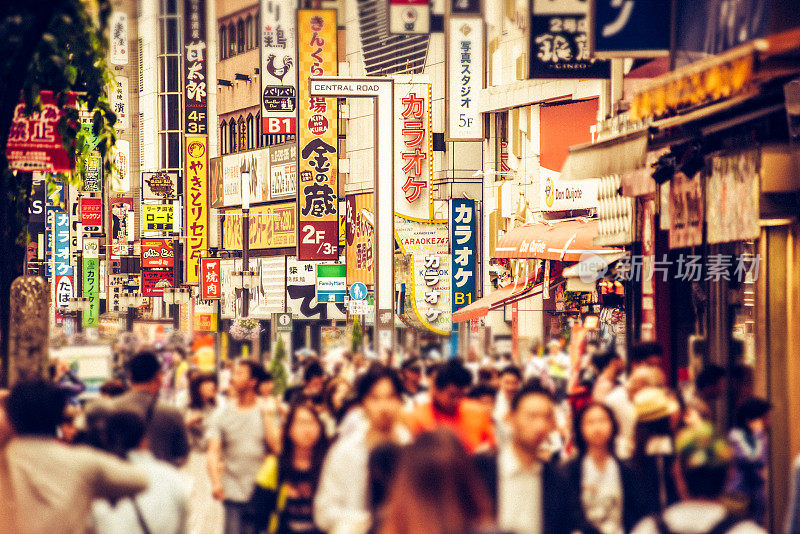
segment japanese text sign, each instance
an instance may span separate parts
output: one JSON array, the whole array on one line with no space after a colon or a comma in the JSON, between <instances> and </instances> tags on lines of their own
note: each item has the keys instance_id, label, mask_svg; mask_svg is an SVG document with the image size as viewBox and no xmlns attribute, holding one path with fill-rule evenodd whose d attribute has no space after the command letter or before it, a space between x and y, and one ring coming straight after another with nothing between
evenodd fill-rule
<instances>
[{"instance_id":1,"label":"japanese text sign","mask_svg":"<svg viewBox=\"0 0 800 534\"><path fill-rule=\"evenodd\" d=\"M203 258L201 261L201 281L200 285L201 291L201 299L212 300L220 299L222 294L221 271L221 260L217 258Z\"/></svg>"},{"instance_id":2,"label":"japanese text sign","mask_svg":"<svg viewBox=\"0 0 800 534\"><path fill-rule=\"evenodd\" d=\"M309 94L308 77L337 74L337 23L335 10L298 10L298 53L299 77L298 150L299 154L298 213L298 259L303 260L334 260L338 258L338 120L337 100L333 98L311 98Z\"/></svg>"},{"instance_id":3,"label":"japanese text sign","mask_svg":"<svg viewBox=\"0 0 800 534\"><path fill-rule=\"evenodd\" d=\"M452 312L474 302L476 283L476 236L475 227L476 213L474 200L462 198L458 199L454 198L451 202L451 218L452 268Z\"/></svg>"},{"instance_id":4,"label":"japanese text sign","mask_svg":"<svg viewBox=\"0 0 800 534\"><path fill-rule=\"evenodd\" d=\"M585 2L573 0L565 0L554 2L550 0L533 0L530 34L531 38L530 65L529 78L606 78L610 76L610 67L608 61L599 61L591 57L587 34L587 21L588 7Z\"/></svg>"},{"instance_id":5,"label":"japanese text sign","mask_svg":"<svg viewBox=\"0 0 800 534\"><path fill-rule=\"evenodd\" d=\"M184 40L185 44L184 57L184 103L185 113L184 122L186 135L208 135L207 120L207 95L208 91L207 68L206 11L206 0L184 0Z\"/></svg>"},{"instance_id":6,"label":"japanese text sign","mask_svg":"<svg viewBox=\"0 0 800 534\"><path fill-rule=\"evenodd\" d=\"M264 134L296 134L297 113L297 73L296 20L295 13L297 4L296 0L261 0L261 94L262 130Z\"/></svg>"},{"instance_id":7,"label":"japanese text sign","mask_svg":"<svg viewBox=\"0 0 800 534\"><path fill-rule=\"evenodd\" d=\"M62 139L57 129L57 125L63 114L52 91L40 91L41 110L32 112L29 117L26 113L24 102L18 103L14 110L6 150L9 167L13 170L25 171L70 172L73 164L62 144ZM68 93L64 105L71 107L76 107L76 93Z\"/></svg>"},{"instance_id":8,"label":"japanese text sign","mask_svg":"<svg viewBox=\"0 0 800 534\"><path fill-rule=\"evenodd\" d=\"M174 266L174 252L171 239L142 239L141 244L141 264L142 268L170 268Z\"/></svg>"},{"instance_id":9,"label":"japanese text sign","mask_svg":"<svg viewBox=\"0 0 800 534\"><path fill-rule=\"evenodd\" d=\"M207 170L207 137L187 137L185 162L186 189L185 202L186 223L185 227L188 238L186 249L186 269L185 282L190 283L198 283L199 261L206 254L208 233Z\"/></svg>"},{"instance_id":10,"label":"japanese text sign","mask_svg":"<svg viewBox=\"0 0 800 534\"><path fill-rule=\"evenodd\" d=\"M395 130L394 134L395 144L395 213L424 220L431 219L433 212L433 206L429 188L432 165L432 144L431 85L427 83L395 83L394 89L395 101Z\"/></svg>"},{"instance_id":11,"label":"japanese text sign","mask_svg":"<svg viewBox=\"0 0 800 534\"><path fill-rule=\"evenodd\" d=\"M374 282L374 228L368 217L374 211L374 193L366 193L355 195L349 195L346 199L345 229L346 251L347 279L348 284L361 283L371 286Z\"/></svg>"},{"instance_id":12,"label":"japanese text sign","mask_svg":"<svg viewBox=\"0 0 800 534\"><path fill-rule=\"evenodd\" d=\"M151 269L149 270L142 270L142 295L148 297L162 297L164 289L170 288L174 288L174 274L172 270L157 270Z\"/></svg>"},{"instance_id":13,"label":"japanese text sign","mask_svg":"<svg viewBox=\"0 0 800 534\"><path fill-rule=\"evenodd\" d=\"M483 20L479 17L451 17L449 21L448 44L448 138L456 140L480 140L483 136L483 123L478 107L479 95L483 85L483 53L484 49L483 36Z\"/></svg>"}]
</instances>

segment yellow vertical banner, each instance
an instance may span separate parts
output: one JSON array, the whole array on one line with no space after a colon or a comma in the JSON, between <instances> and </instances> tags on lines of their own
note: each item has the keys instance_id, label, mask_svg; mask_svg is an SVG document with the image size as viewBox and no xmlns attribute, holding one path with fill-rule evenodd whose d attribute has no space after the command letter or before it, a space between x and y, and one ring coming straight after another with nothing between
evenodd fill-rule
<instances>
[{"instance_id":1,"label":"yellow vertical banner","mask_svg":"<svg viewBox=\"0 0 800 534\"><path fill-rule=\"evenodd\" d=\"M338 214L338 118L337 100L333 98L310 98L309 93L309 76L337 75L337 23L335 10L302 10L297 11L298 23L298 122L297 126L298 148L298 260L336 260L338 256L339 233Z\"/></svg>"},{"instance_id":2,"label":"yellow vertical banner","mask_svg":"<svg viewBox=\"0 0 800 534\"><path fill-rule=\"evenodd\" d=\"M185 171L185 230L187 238L185 249L185 283L194 284L198 283L198 278L200 259L206 255L209 223L208 212L207 167L208 160L207 145L207 138L199 136L186 136Z\"/></svg>"}]
</instances>

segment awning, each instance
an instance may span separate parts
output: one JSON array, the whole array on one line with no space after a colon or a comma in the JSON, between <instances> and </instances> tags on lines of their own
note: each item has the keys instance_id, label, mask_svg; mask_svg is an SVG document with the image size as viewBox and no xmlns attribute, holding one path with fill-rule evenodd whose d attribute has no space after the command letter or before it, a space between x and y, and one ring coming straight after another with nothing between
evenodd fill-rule
<instances>
[{"instance_id":1,"label":"awning","mask_svg":"<svg viewBox=\"0 0 800 534\"><path fill-rule=\"evenodd\" d=\"M592 256L576 264L564 269L562 275L566 280L566 291L579 291L590 292L594 290L597 281L606 275L609 265L627 255L626 251L598 256Z\"/></svg>"},{"instance_id":2,"label":"awning","mask_svg":"<svg viewBox=\"0 0 800 534\"><path fill-rule=\"evenodd\" d=\"M497 258L544 259L563 261L581 261L583 255L588 254L602 255L623 252L621 248L603 247L593 245L593 239L598 235L599 223L597 219L572 219L561 221L543 221L527 224L509 231L499 239L494 251Z\"/></svg>"},{"instance_id":3,"label":"awning","mask_svg":"<svg viewBox=\"0 0 800 534\"><path fill-rule=\"evenodd\" d=\"M571 147L567 158L562 168L560 178L562 180L598 179L610 175L623 175L645 167L648 140L647 129L597 143L580 145Z\"/></svg>"}]
</instances>

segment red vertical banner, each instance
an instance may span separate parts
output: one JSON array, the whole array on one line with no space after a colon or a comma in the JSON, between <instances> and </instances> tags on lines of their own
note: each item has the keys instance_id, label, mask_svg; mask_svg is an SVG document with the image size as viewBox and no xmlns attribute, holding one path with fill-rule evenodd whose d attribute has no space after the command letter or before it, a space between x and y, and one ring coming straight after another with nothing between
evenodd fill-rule
<instances>
[{"instance_id":1,"label":"red vertical banner","mask_svg":"<svg viewBox=\"0 0 800 534\"><path fill-rule=\"evenodd\" d=\"M309 93L309 76L337 75L337 23L335 10L298 10L298 65L299 87L297 136L298 142L298 260L338 260L338 119L337 100L333 98L310 98Z\"/></svg>"},{"instance_id":2,"label":"red vertical banner","mask_svg":"<svg viewBox=\"0 0 800 534\"><path fill-rule=\"evenodd\" d=\"M221 260L218 258L202 258L200 265L200 277L201 299L208 300L215 300L221 298Z\"/></svg>"}]
</instances>

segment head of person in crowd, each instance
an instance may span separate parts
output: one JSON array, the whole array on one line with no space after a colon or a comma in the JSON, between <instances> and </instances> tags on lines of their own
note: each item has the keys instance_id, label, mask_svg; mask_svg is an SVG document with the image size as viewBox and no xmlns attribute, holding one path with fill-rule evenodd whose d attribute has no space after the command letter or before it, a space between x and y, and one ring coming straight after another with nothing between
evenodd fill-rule
<instances>
[{"instance_id":1,"label":"head of person in crowd","mask_svg":"<svg viewBox=\"0 0 800 534\"><path fill-rule=\"evenodd\" d=\"M322 393L325 382L325 371L321 363L316 359L311 359L306 363L303 374L303 394L309 398L321 395Z\"/></svg>"},{"instance_id":2,"label":"head of person in crowd","mask_svg":"<svg viewBox=\"0 0 800 534\"><path fill-rule=\"evenodd\" d=\"M99 392L101 397L106 399L118 397L126 392L126 387L122 380L116 378L105 381L100 387Z\"/></svg>"},{"instance_id":3,"label":"head of person in crowd","mask_svg":"<svg viewBox=\"0 0 800 534\"><path fill-rule=\"evenodd\" d=\"M495 406L495 402L497 394L497 389L485 383L479 383L471 388L467 396L467 397L476 401L485 406L489 413L493 412Z\"/></svg>"},{"instance_id":4,"label":"head of person in crowd","mask_svg":"<svg viewBox=\"0 0 800 534\"><path fill-rule=\"evenodd\" d=\"M499 374L499 389L509 402L520 389L522 386L522 372L519 367L510 364L502 369Z\"/></svg>"},{"instance_id":5,"label":"head of person in crowd","mask_svg":"<svg viewBox=\"0 0 800 534\"><path fill-rule=\"evenodd\" d=\"M108 452L124 459L127 457L128 453L141 447L146 432L146 428L144 420L138 412L130 410L115 410L107 416L105 438L104 443L102 448Z\"/></svg>"},{"instance_id":6,"label":"head of person in crowd","mask_svg":"<svg viewBox=\"0 0 800 534\"><path fill-rule=\"evenodd\" d=\"M189 396L190 396L189 409L202 410L216 405L217 387L216 377L211 373L196 373L191 378L189 384Z\"/></svg>"},{"instance_id":7,"label":"head of person in crowd","mask_svg":"<svg viewBox=\"0 0 800 534\"><path fill-rule=\"evenodd\" d=\"M326 410L332 417L338 421L342 418L347 399L352 393L350 384L344 377L336 377L329 380L324 389L323 394L324 405Z\"/></svg>"},{"instance_id":8,"label":"head of person in crowd","mask_svg":"<svg viewBox=\"0 0 800 534\"><path fill-rule=\"evenodd\" d=\"M535 381L530 381L519 390L511 402L511 410L507 417L511 428L513 445L519 451L532 457L538 456L544 443L556 427L555 412L555 404L551 392Z\"/></svg>"},{"instance_id":9,"label":"head of person in crowd","mask_svg":"<svg viewBox=\"0 0 800 534\"><path fill-rule=\"evenodd\" d=\"M634 457L643 457L648 455L648 450L652 451L651 440L667 438L671 440L673 431L672 419L680 410L680 405L674 396L663 387L645 387L636 394L633 400L636 416L635 442Z\"/></svg>"},{"instance_id":10,"label":"head of person in crowd","mask_svg":"<svg viewBox=\"0 0 800 534\"><path fill-rule=\"evenodd\" d=\"M152 395L157 395L161 389L163 376L162 372L161 363L155 353L148 351L142 351L135 354L127 363L128 374L132 390L146 392Z\"/></svg>"},{"instance_id":11,"label":"head of person in crowd","mask_svg":"<svg viewBox=\"0 0 800 534\"><path fill-rule=\"evenodd\" d=\"M422 367L421 360L417 357L411 357L404 361L401 366L401 372L404 389L407 394L414 395L421 391L422 373Z\"/></svg>"},{"instance_id":12,"label":"head of person in crowd","mask_svg":"<svg viewBox=\"0 0 800 534\"><path fill-rule=\"evenodd\" d=\"M614 455L614 444L618 434L619 428L616 418L610 408L603 403L591 402L579 410L573 419L573 431L574 441L580 457L585 456L590 450L601 451L609 455Z\"/></svg>"},{"instance_id":13,"label":"head of person in crowd","mask_svg":"<svg viewBox=\"0 0 800 534\"><path fill-rule=\"evenodd\" d=\"M744 401L736 411L735 426L742 429L748 436L754 436L766 431L769 427L769 415L772 409L772 404L767 400L753 397Z\"/></svg>"},{"instance_id":14,"label":"head of person in crowd","mask_svg":"<svg viewBox=\"0 0 800 534\"><path fill-rule=\"evenodd\" d=\"M362 407L372 430L382 434L387 434L391 433L400 415L402 404L401 398L402 392L402 384L395 370L391 368L375 362L358 381L356 391L357 400Z\"/></svg>"},{"instance_id":15,"label":"head of person in crowd","mask_svg":"<svg viewBox=\"0 0 800 534\"><path fill-rule=\"evenodd\" d=\"M492 520L492 505L488 492L480 480L473 463L459 440L446 429L422 434L401 452L396 476L391 488L386 508L385 519L379 531L382 534L443 534L476 532L490 525Z\"/></svg>"},{"instance_id":16,"label":"head of person in crowd","mask_svg":"<svg viewBox=\"0 0 800 534\"><path fill-rule=\"evenodd\" d=\"M695 380L696 394L701 398L707 402L712 402L720 398L724 394L725 388L725 379L726 373L724 368L718 365L710 364L704 367L697 376Z\"/></svg>"},{"instance_id":17,"label":"head of person in crowd","mask_svg":"<svg viewBox=\"0 0 800 534\"><path fill-rule=\"evenodd\" d=\"M456 414L461 403L467 393L469 388L472 383L472 374L466 369L461 361L457 359L451 359L439 366L433 383L434 385L431 396L434 408L440 412L450 415Z\"/></svg>"},{"instance_id":18,"label":"head of person in crowd","mask_svg":"<svg viewBox=\"0 0 800 534\"><path fill-rule=\"evenodd\" d=\"M611 380L614 380L622 374L624 370L624 362L617 352L613 350L605 350L605 351L594 353L591 360L592 365L597 372L597 374L605 377Z\"/></svg>"},{"instance_id":19,"label":"head of person in crowd","mask_svg":"<svg viewBox=\"0 0 800 534\"><path fill-rule=\"evenodd\" d=\"M308 402L304 402L293 405L290 409L285 421L282 434L281 457L278 467L285 473L296 468L296 463L299 458L307 458L310 462L310 472L312 476L312 485L316 487L329 444L324 430L324 426L314 405Z\"/></svg>"},{"instance_id":20,"label":"head of person in crowd","mask_svg":"<svg viewBox=\"0 0 800 534\"><path fill-rule=\"evenodd\" d=\"M658 342L642 342L633 345L628 352L628 366L631 373L641 366L661 367L663 354L663 348Z\"/></svg>"},{"instance_id":21,"label":"head of person in crowd","mask_svg":"<svg viewBox=\"0 0 800 534\"><path fill-rule=\"evenodd\" d=\"M724 439L718 438L711 424L703 423L696 426L687 428L678 433L675 439L675 446L679 469L686 490L690 499L709 500L718 500L724 491L733 457L733 451Z\"/></svg>"},{"instance_id":22,"label":"head of person in crowd","mask_svg":"<svg viewBox=\"0 0 800 534\"><path fill-rule=\"evenodd\" d=\"M264 373L263 378L259 384L258 391L259 396L266 398L272 397L274 395L275 387L275 383L272 374L268 371L265 370Z\"/></svg>"},{"instance_id":23,"label":"head of person in crowd","mask_svg":"<svg viewBox=\"0 0 800 534\"><path fill-rule=\"evenodd\" d=\"M62 423L67 399L65 393L54 384L40 379L17 382L12 388L5 402L5 409L7 418L15 434L20 436L37 437L55 437L58 426Z\"/></svg>"},{"instance_id":24,"label":"head of person in crowd","mask_svg":"<svg viewBox=\"0 0 800 534\"><path fill-rule=\"evenodd\" d=\"M492 366L483 366L478 369L477 376L477 384L484 384L494 388L498 390L499 384L499 379L498 372L496 368Z\"/></svg>"},{"instance_id":25,"label":"head of person in crowd","mask_svg":"<svg viewBox=\"0 0 800 534\"><path fill-rule=\"evenodd\" d=\"M265 377L266 373L261 365L251 360L237 360L231 376L231 387L240 400L251 395L255 397L258 391L258 387L260 383Z\"/></svg>"}]
</instances>

